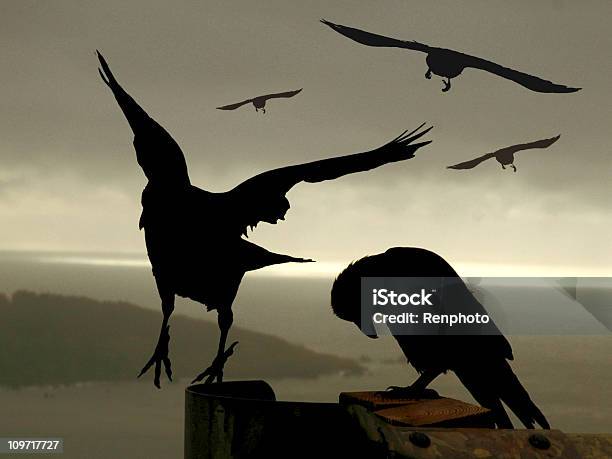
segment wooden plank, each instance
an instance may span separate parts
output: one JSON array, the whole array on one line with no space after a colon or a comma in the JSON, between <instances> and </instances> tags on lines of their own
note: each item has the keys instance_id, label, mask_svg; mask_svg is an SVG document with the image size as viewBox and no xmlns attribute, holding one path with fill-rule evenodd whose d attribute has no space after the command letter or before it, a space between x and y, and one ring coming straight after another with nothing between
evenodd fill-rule
<instances>
[{"instance_id":1,"label":"wooden plank","mask_svg":"<svg viewBox=\"0 0 612 459\"><path fill-rule=\"evenodd\" d=\"M464 427L481 428L494 427L490 410L450 398L439 398L441 399L420 400L413 403L375 411L374 414L389 424L399 426L426 427L452 427L457 428Z\"/></svg>"},{"instance_id":2,"label":"wooden plank","mask_svg":"<svg viewBox=\"0 0 612 459\"><path fill-rule=\"evenodd\" d=\"M494 424L490 410L458 400L442 397L434 399L421 399L395 398L384 392L346 392L340 394L339 403L344 406L353 405L358 405L365 408L380 419L392 425L418 427L422 426L433 427L454 427L493 428Z\"/></svg>"},{"instance_id":3,"label":"wooden plank","mask_svg":"<svg viewBox=\"0 0 612 459\"><path fill-rule=\"evenodd\" d=\"M339 403L344 406L348 405L355 404L365 407L370 411L375 411L381 409L417 403L425 399L416 399L393 397L383 391L363 391L359 392L341 392L339 398Z\"/></svg>"}]
</instances>

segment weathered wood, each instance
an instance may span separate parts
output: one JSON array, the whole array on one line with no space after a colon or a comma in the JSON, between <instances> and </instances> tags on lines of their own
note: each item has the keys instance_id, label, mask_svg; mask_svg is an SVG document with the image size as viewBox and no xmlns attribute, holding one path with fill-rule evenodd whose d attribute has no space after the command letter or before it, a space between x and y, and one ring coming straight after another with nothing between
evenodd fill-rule
<instances>
[{"instance_id":1,"label":"weathered wood","mask_svg":"<svg viewBox=\"0 0 612 459\"><path fill-rule=\"evenodd\" d=\"M354 404L365 407L370 411L374 411L408 404L412 404L420 400L415 399L396 397L391 397L389 393L378 391L361 391L359 392L342 392L339 396L339 403L344 406L352 405Z\"/></svg>"},{"instance_id":2,"label":"weathered wood","mask_svg":"<svg viewBox=\"0 0 612 459\"><path fill-rule=\"evenodd\" d=\"M387 423L395 426L432 427L451 427L493 428L494 424L490 410L485 408L454 399L441 397L436 399L422 399L394 398L383 392L350 392L340 394L340 404L344 406L355 405L362 406Z\"/></svg>"},{"instance_id":3,"label":"weathered wood","mask_svg":"<svg viewBox=\"0 0 612 459\"><path fill-rule=\"evenodd\" d=\"M421 400L408 404L376 411L376 415L391 425L421 427L419 426L438 427L470 427L493 428L494 424L491 411L487 409L460 401L448 398L442 398L431 400Z\"/></svg>"}]
</instances>

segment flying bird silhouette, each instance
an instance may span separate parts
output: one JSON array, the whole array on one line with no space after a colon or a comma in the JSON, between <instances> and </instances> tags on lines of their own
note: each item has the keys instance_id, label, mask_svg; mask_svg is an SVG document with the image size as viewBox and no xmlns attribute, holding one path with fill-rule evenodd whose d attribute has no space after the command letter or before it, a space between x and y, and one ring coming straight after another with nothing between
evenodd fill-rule
<instances>
[{"instance_id":1,"label":"flying bird silhouette","mask_svg":"<svg viewBox=\"0 0 612 459\"><path fill-rule=\"evenodd\" d=\"M559 136L527 143L515 145L503 148L494 152L488 153L477 158L450 166L446 167L450 169L471 169L483 162L491 158L495 158L501 165L504 170L509 164L515 173L518 170L514 164L514 155L520 151L531 149L542 149L547 148L554 143L561 137Z\"/></svg>"},{"instance_id":2,"label":"flying bird silhouette","mask_svg":"<svg viewBox=\"0 0 612 459\"><path fill-rule=\"evenodd\" d=\"M278 98L289 98L293 97L302 91L303 87L297 90L278 93L269 94L245 100L240 102L219 107L216 109L223 110L234 110L240 107L249 103L252 103L255 108L256 112L260 110L265 114L266 113L265 106L267 101L271 99Z\"/></svg>"},{"instance_id":3,"label":"flying bird silhouette","mask_svg":"<svg viewBox=\"0 0 612 459\"><path fill-rule=\"evenodd\" d=\"M424 398L437 397L437 392L426 388L435 378L449 370L453 371L477 402L491 410L498 428L514 428L502 404L506 404L527 428L533 428L536 422L542 427L548 429L549 424L520 382L507 361L514 359L510 343L490 321L496 333L479 335L473 334L442 334L392 334L410 364L418 371L420 377L411 385L406 387L390 386L392 395L411 398ZM361 282L363 277L400 277L417 278L438 277L445 278L445 285L453 285L443 293L439 291L444 311L449 314L472 312L486 313L486 311L468 290L455 271L442 257L426 249L407 247L389 248L385 253L365 257L351 264L339 274L332 286L331 301L333 312L340 318L355 324L367 337L374 338L379 337L366 330L375 330L372 324L362 323L361 299Z\"/></svg>"},{"instance_id":4,"label":"flying bird silhouette","mask_svg":"<svg viewBox=\"0 0 612 459\"><path fill-rule=\"evenodd\" d=\"M322 19L321 22L343 35L362 44L375 47L393 47L419 51L427 54L426 61L428 68L425 77L431 80L432 73L445 78L443 92L449 91L451 87L451 79L456 77L462 73L465 68L472 68L482 70L513 81L535 92L548 93L568 93L575 92L581 89L561 85L535 76L502 66L493 62L477 57L448 49L429 46L416 41L406 41L383 36L350 27L332 23Z\"/></svg>"},{"instance_id":5,"label":"flying bird silhouette","mask_svg":"<svg viewBox=\"0 0 612 459\"><path fill-rule=\"evenodd\" d=\"M98 52L101 78L112 91L134 134L133 142L137 160L148 180L142 194L141 202L143 207L139 227L144 228L147 251L161 300L163 316L160 334L154 353L142 369L139 377L155 365L154 384L160 388L161 365L170 379L172 374L168 350L170 336L168 321L174 309L175 295L189 298L206 305L207 310L217 310L220 338L217 353L211 365L194 379L194 383L206 378L205 382L222 381L225 362L233 352L235 343L225 349L228 333L233 321L232 305L245 272L276 264L292 262L305 263L313 260L271 252L246 240L247 228L253 229L260 222L274 224L283 219L290 206L286 194L291 188L301 182L314 183L335 179L348 174L370 170L388 163L411 159L417 150L432 141L414 142L430 131L431 127L422 130L424 125L409 133L405 132L385 145L370 151L273 169L250 178L227 192L215 193L201 189L191 184L184 155L179 146L167 131L148 115L136 101L120 86L102 55Z\"/></svg>"}]
</instances>

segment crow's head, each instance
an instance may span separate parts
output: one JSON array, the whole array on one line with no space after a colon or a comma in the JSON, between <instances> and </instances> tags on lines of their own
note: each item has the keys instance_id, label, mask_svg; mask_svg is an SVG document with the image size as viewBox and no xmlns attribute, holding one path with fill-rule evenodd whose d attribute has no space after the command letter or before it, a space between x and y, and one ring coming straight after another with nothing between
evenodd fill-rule
<instances>
[{"instance_id":1,"label":"crow's head","mask_svg":"<svg viewBox=\"0 0 612 459\"><path fill-rule=\"evenodd\" d=\"M389 248L385 253L364 257L350 264L338 275L333 284L331 292L331 304L334 314L341 319L354 323L363 332L363 328L375 329L368 324L361 324L361 277L459 277L454 269L441 257L433 252L421 248L405 247ZM370 338L377 338L377 335L363 333Z\"/></svg>"},{"instance_id":2,"label":"crow's head","mask_svg":"<svg viewBox=\"0 0 612 459\"><path fill-rule=\"evenodd\" d=\"M333 284L331 292L331 304L334 314L338 317L354 324L363 332L361 320L361 308L360 304L361 276L368 276L362 273L363 266L370 257L366 257L352 263L338 275ZM377 334L369 334L363 333L370 338L378 338Z\"/></svg>"}]
</instances>

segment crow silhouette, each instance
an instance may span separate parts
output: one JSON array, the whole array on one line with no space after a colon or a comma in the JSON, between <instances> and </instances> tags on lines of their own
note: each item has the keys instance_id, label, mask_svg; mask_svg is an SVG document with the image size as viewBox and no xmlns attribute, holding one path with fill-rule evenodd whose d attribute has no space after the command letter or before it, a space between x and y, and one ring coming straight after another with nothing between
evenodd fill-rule
<instances>
[{"instance_id":1,"label":"crow silhouette","mask_svg":"<svg viewBox=\"0 0 612 459\"><path fill-rule=\"evenodd\" d=\"M347 174L370 170L388 163L411 159L417 150L432 141L414 142L430 131L431 127L422 130L424 125L409 133L405 132L387 144L371 151L279 168L258 174L226 192L218 193L208 192L191 184L184 155L178 145L166 130L150 117L118 83L102 55L98 52L101 78L112 91L134 134L133 142L137 160L148 180L141 197L142 209L139 227L144 230L146 246L162 305L163 319L158 343L153 354L139 374L143 375L155 364L154 383L159 388L162 363L167 376L171 379L171 363L168 356L169 332L169 319L174 309L175 295L189 298L206 305L208 310L217 310L220 339L216 357L208 368L195 378L194 382L207 378L205 382L222 381L224 363L233 352L235 343L225 349L228 333L233 321L232 305L244 273L271 265L290 262L308 262L312 260L273 253L244 239L248 228L252 229L260 222L274 224L283 219L290 206L285 194L295 185L301 182L314 183L335 179Z\"/></svg>"},{"instance_id":2,"label":"crow silhouette","mask_svg":"<svg viewBox=\"0 0 612 459\"><path fill-rule=\"evenodd\" d=\"M423 334L393 335L407 360L419 373L418 379L408 387L390 386L391 395L412 398L425 398L438 396L436 392L425 388L439 375L449 370L453 371L478 403L492 410L496 425L500 428L514 428L503 406L502 401L512 410L527 428L533 428L536 422L542 427L548 429L549 425L545 417L533 402L510 367L508 360L514 360L510 344L497 328L492 324L497 333L485 335L427 335ZM435 277L454 278L458 280L453 295L446 294L445 311L452 313L466 312L462 307L467 305L470 310L486 314L485 310L472 295L453 268L439 255L421 248L396 247L379 254L363 258L349 265L335 280L331 292L331 303L334 313L339 317L355 324L365 334L371 324L362 324L361 311L361 277ZM378 335L366 334L373 339Z\"/></svg>"},{"instance_id":3,"label":"crow silhouette","mask_svg":"<svg viewBox=\"0 0 612 459\"><path fill-rule=\"evenodd\" d=\"M325 20L320 21L342 35L362 44L375 47L395 47L427 53L426 60L428 67L425 77L429 80L433 73L446 79L442 91L447 92L451 87L451 79L457 77L467 68L473 68L486 71L517 83L535 92L548 93L568 93L575 92L581 89L557 84L532 75L508 68L484 59L448 49L429 46L416 41L405 41L371 33L358 29L329 22Z\"/></svg>"},{"instance_id":4,"label":"crow silhouette","mask_svg":"<svg viewBox=\"0 0 612 459\"><path fill-rule=\"evenodd\" d=\"M507 165L511 166L514 172L518 170L514 164L514 157L515 153L525 150L532 149L542 149L547 148L554 143L560 138L560 134L558 136L522 144L519 144L503 148L494 152L488 153L477 158L450 166L446 167L450 169L471 169L483 162L491 158L495 158L501 165L504 170Z\"/></svg>"},{"instance_id":5,"label":"crow silhouette","mask_svg":"<svg viewBox=\"0 0 612 459\"><path fill-rule=\"evenodd\" d=\"M256 112L260 110L265 114L266 112L265 107L266 103L269 99L280 98L289 98L293 97L302 91L303 88L297 90L278 93L269 94L245 100L240 102L219 107L216 109L223 110L234 110L248 103L252 103L255 108Z\"/></svg>"}]
</instances>

